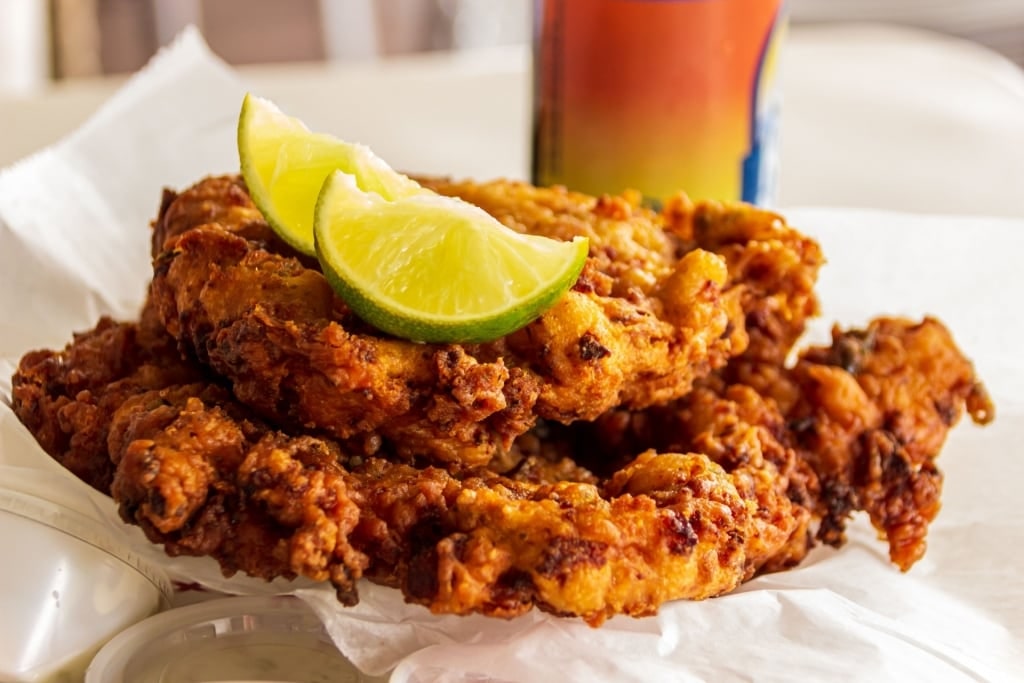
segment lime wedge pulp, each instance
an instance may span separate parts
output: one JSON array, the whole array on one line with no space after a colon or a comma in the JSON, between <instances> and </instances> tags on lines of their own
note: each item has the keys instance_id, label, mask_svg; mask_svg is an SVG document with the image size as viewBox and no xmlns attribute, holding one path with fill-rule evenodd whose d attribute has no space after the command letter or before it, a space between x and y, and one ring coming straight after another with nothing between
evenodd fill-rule
<instances>
[{"instance_id":1,"label":"lime wedge pulp","mask_svg":"<svg viewBox=\"0 0 1024 683\"><path fill-rule=\"evenodd\" d=\"M427 192L392 198L363 190L355 177L342 172L333 172L324 183L315 208L314 230L316 252L328 281L359 316L377 328L403 338L427 342L477 342L493 340L522 327L555 303L576 281L586 261L589 246L585 237L566 242L514 232L479 208L461 200Z\"/></svg>"},{"instance_id":2,"label":"lime wedge pulp","mask_svg":"<svg viewBox=\"0 0 1024 683\"><path fill-rule=\"evenodd\" d=\"M279 236L297 250L311 256L315 254L313 236L313 213L318 194L325 178L336 169L352 175L360 190L376 194L387 200L429 192L411 179L393 170L367 147L342 141L329 135L313 133L300 120L288 116L267 100L247 94L243 102L238 123L237 140L241 170L253 201Z\"/></svg>"}]
</instances>

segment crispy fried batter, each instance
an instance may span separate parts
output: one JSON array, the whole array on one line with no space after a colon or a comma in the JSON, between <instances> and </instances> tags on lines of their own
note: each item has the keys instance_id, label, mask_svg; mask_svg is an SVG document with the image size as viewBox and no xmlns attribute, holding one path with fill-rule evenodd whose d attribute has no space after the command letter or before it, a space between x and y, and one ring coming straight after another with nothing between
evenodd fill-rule
<instances>
[{"instance_id":1,"label":"crispy fried batter","mask_svg":"<svg viewBox=\"0 0 1024 683\"><path fill-rule=\"evenodd\" d=\"M778 214L744 204L711 202L693 203L681 195L667 202L665 210L667 228L692 244L720 255L727 261L729 272L727 291L739 291L749 345L744 352L731 360L725 369L718 374L720 380L751 387L764 397L771 397L785 413L798 398L799 390L781 376L797 341L804 332L807 320L818 313L819 306L814 287L824 257L817 242L788 225Z\"/></svg>"},{"instance_id":2,"label":"crispy fried batter","mask_svg":"<svg viewBox=\"0 0 1024 683\"><path fill-rule=\"evenodd\" d=\"M152 541L162 543L169 554L208 555L218 560L227 575L239 570L264 579L302 575L318 580L331 580L344 604L356 602L355 582L368 560L347 541L360 516L351 498L343 480L333 475L339 455L337 446L309 437L288 437L272 431L263 423L253 418L221 387L206 385L179 385L130 397L115 413L111 426L110 457L117 467L111 490L124 519L139 525Z\"/></svg>"},{"instance_id":3,"label":"crispy fried batter","mask_svg":"<svg viewBox=\"0 0 1024 683\"><path fill-rule=\"evenodd\" d=\"M934 462L950 430L966 410L976 424L986 424L994 418L994 407L970 362L962 355L945 326L931 317L919 323L884 317L871 322L867 329L844 332L835 327L832 346L807 350L791 374L800 389L800 399L789 415L800 450L821 479L828 508L819 534L826 543L841 543L845 520L851 510L866 509L875 527L889 540L891 560L905 571L924 554L927 526L938 514L942 477Z\"/></svg>"},{"instance_id":4,"label":"crispy fried batter","mask_svg":"<svg viewBox=\"0 0 1024 683\"><path fill-rule=\"evenodd\" d=\"M889 541L892 560L905 570L924 553L924 536L938 509L941 477L933 461L948 432L966 410L978 424L993 419L993 407L971 367L940 322L880 319L863 331L834 331L832 346L808 350L791 369L783 363L817 306L812 287L822 259L818 246L772 214L746 207L671 200L661 217L638 206L637 197L595 198L517 183L478 184L431 180L431 187L477 203L514 229L559 238L588 235L592 253L575 289L536 322L496 343L472 345L418 345L383 336L354 317L308 260L296 255L270 232L237 177L209 178L180 195L166 193L153 232L155 283L139 324L100 323L61 351L27 353L14 377L14 410L51 455L118 502L121 515L172 554L211 555L228 574L239 571L267 579L302 576L333 583L343 604L355 603L360 576L400 588L407 599L441 613L516 616L534 607L598 624L613 614L650 615L666 600L720 595L757 573L793 567L817 541L840 545L849 514L864 509Z\"/></svg>"},{"instance_id":5,"label":"crispy fried batter","mask_svg":"<svg viewBox=\"0 0 1024 683\"><path fill-rule=\"evenodd\" d=\"M355 581L362 574L400 586L408 598L437 612L510 616L538 607L559 614L580 616L595 625L612 614L650 614L665 600L708 597L732 589L746 576L748 539L761 537L751 525L752 513L762 503L745 476L732 477L703 455L644 454L602 485L569 481L538 483L513 480L482 469L459 474L370 459L360 467L332 442L309 436L286 436L255 417L223 388L209 382L171 385L129 395L112 411L108 431L109 454L90 453L116 466L111 492L126 520L139 524L151 540L164 544L169 553L211 555L229 572L240 570L265 578L300 575L333 582L343 603L356 600ZM64 352L66 363L86 358L75 345L92 343L97 335L86 334ZM87 360L96 372L114 360L108 356Z\"/></svg>"},{"instance_id":6,"label":"crispy fried batter","mask_svg":"<svg viewBox=\"0 0 1024 683\"><path fill-rule=\"evenodd\" d=\"M528 229L545 235L572 221L588 230L594 253L576 286L537 321L502 340L482 345L424 345L386 337L358 322L332 292L321 274L293 257L273 252L265 241L250 239L258 214L231 179L206 180L174 199L166 199L155 230L164 237L165 250L156 258L153 291L158 310L170 334L231 383L236 397L276 423L321 430L341 439L363 439L363 451L372 455L379 448L403 458L426 457L434 461L480 465L505 449L539 417L564 422L591 419L618 405L642 407L686 394L695 379L722 365L745 346L737 294L723 295L727 272L721 258L700 249L675 257L655 215L621 200L594 200L553 190L525 189L510 199L497 192L493 202ZM228 194L233 208L218 212L207 207L210 195ZM197 224L213 216L217 222ZM620 252L632 258L619 262Z\"/></svg>"},{"instance_id":7,"label":"crispy fried batter","mask_svg":"<svg viewBox=\"0 0 1024 683\"><path fill-rule=\"evenodd\" d=\"M273 252L298 256L272 229L252 202L240 176L220 176L208 178L179 194L169 189L164 190L158 215L152 226L151 255L154 259L162 254L168 241L195 227L208 223L217 223L241 237L265 245Z\"/></svg>"},{"instance_id":8,"label":"crispy fried batter","mask_svg":"<svg viewBox=\"0 0 1024 683\"><path fill-rule=\"evenodd\" d=\"M793 369L761 363L762 379L770 377L788 402L784 413L776 400L741 384L730 384L720 377L711 378L679 401L637 412L614 411L590 425L580 425L580 439L604 451L599 461L622 462L641 449L703 452L734 475L763 458L777 471L758 492L759 497L786 495L796 509L799 529L781 553L750 553L751 563L764 559L763 572L798 563L810 546L809 530L816 525L816 540L838 547L845 541L845 526L853 511L864 510L889 543L891 560L906 571L924 554L927 528L938 512L942 478L934 462L948 433L966 410L978 425L994 419L994 408L972 367L943 325L930 317L921 322L884 318L873 321L865 330L833 331L832 346L808 349ZM778 515L785 507L768 502L765 515ZM773 517L761 520L770 527Z\"/></svg>"},{"instance_id":9,"label":"crispy fried batter","mask_svg":"<svg viewBox=\"0 0 1024 683\"><path fill-rule=\"evenodd\" d=\"M648 452L602 487L572 482L536 486L488 474L457 479L436 468L422 471L377 460L362 472L365 518L353 538L372 541L366 551L379 562L368 571L397 579L408 599L440 612L460 614L475 612L507 617L522 613L534 605L556 614L581 616L594 626L615 613L638 615L653 613L664 600L707 597L732 589L743 577L749 507L726 474L702 455L656 455Z\"/></svg>"},{"instance_id":10,"label":"crispy fried batter","mask_svg":"<svg viewBox=\"0 0 1024 683\"><path fill-rule=\"evenodd\" d=\"M114 470L107 456L107 438L113 412L129 397L155 388L198 380L204 374L198 367L181 364L173 342L161 329L148 307L140 324L119 324L108 318L102 318L94 329L76 336L63 352L44 350L30 352L23 357L13 378L12 405L15 413L34 435L44 450L69 470L98 490L108 493Z\"/></svg>"},{"instance_id":11,"label":"crispy fried batter","mask_svg":"<svg viewBox=\"0 0 1024 683\"><path fill-rule=\"evenodd\" d=\"M747 543L747 575L791 567L800 562L814 544L810 529L820 492L816 474L791 446L784 418L773 402L745 386L708 383L673 403L640 411L621 410L608 413L592 425L579 425L576 429L581 441L603 451L599 460L626 463L638 450L649 449L666 452L700 452L731 474L746 498L758 501L752 515L753 533Z\"/></svg>"},{"instance_id":12,"label":"crispy fried batter","mask_svg":"<svg viewBox=\"0 0 1024 683\"><path fill-rule=\"evenodd\" d=\"M565 240L584 235L591 241L590 266L608 279L612 294L627 297L631 291L649 296L657 290L656 283L668 276L680 255L697 248L723 257L728 267L728 287L740 296L749 345L741 356L751 361L781 365L804 330L806 320L818 313L818 302L813 289L824 258L818 243L788 225L780 215L745 204L708 201L694 203L682 193L669 199L659 216L639 206L640 194L592 198L559 187L539 189L525 183L505 181L483 183L457 182L440 178L424 178L419 181L439 193L462 198L481 207L515 230Z\"/></svg>"},{"instance_id":13,"label":"crispy fried batter","mask_svg":"<svg viewBox=\"0 0 1024 683\"><path fill-rule=\"evenodd\" d=\"M741 357L752 362L782 365L794 344L803 333L807 320L818 313L818 302L813 289L824 258L817 242L788 225L778 214L744 204L707 201L694 204L681 194L667 202L665 207L666 229L700 248L721 255L728 264L730 287L740 288L746 330L750 339L748 348Z\"/></svg>"},{"instance_id":14,"label":"crispy fried batter","mask_svg":"<svg viewBox=\"0 0 1024 683\"><path fill-rule=\"evenodd\" d=\"M121 397L105 423L110 456L97 450L88 455L117 467L111 490L125 519L136 523L172 554L211 555L229 572L240 570L265 578L301 575L334 583L343 602L355 600L355 580L362 574L400 586L409 599L439 612L514 615L536 606L559 614L578 615L595 624L615 613L648 614L667 599L708 597L729 590L750 573L749 555L770 541L761 522L765 506L777 509L752 469L729 475L703 455L644 454L602 484L563 480L581 472L565 464L534 468L534 480L553 475L547 483L513 480L485 470L452 473L371 459L363 466L329 441L308 436L286 436L255 417L219 385L208 383L169 384ZM114 376L105 366L125 362L112 356L80 353L79 346L95 344L98 333L82 335L62 355L62 365L71 373L80 361L98 376ZM166 358L168 376L190 376L190 361ZM18 396L21 406L38 399L37 393ZM135 362L144 364L149 355L138 353ZM137 374L138 368L124 367L122 373Z\"/></svg>"}]
</instances>

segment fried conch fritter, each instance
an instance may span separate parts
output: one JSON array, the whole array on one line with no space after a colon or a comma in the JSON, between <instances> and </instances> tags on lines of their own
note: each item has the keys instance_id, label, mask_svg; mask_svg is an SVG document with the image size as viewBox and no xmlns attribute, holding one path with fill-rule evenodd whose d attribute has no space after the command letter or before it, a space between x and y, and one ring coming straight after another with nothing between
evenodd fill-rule
<instances>
[{"instance_id":1,"label":"fried conch fritter","mask_svg":"<svg viewBox=\"0 0 1024 683\"><path fill-rule=\"evenodd\" d=\"M110 385L91 390L109 398L106 411L93 411L94 423L64 422L67 432L44 443L59 460L67 461L67 450L54 446L88 431L108 446L89 451L93 486L104 487L108 466L115 472L109 488L125 520L140 525L151 540L163 544L170 554L212 555L228 573L240 570L262 578L303 576L333 582L343 603L356 601L356 580L362 576L400 587L408 599L443 613L513 616L536 606L558 614L579 616L596 625L612 614L652 614L665 600L703 598L729 591L751 574L748 548L767 554L784 544L800 523L786 498L773 495L772 473L755 467L731 475L703 454L643 454L600 484L569 481L522 481L483 469L449 471L351 455L329 439L277 431L236 401L224 387L203 378L202 370L183 360L171 361L155 352L123 360L94 351L113 338L146 339L137 326L103 320L95 330L78 336L63 353L27 355L16 376L15 409L19 415L74 413L93 400L82 391L75 397L46 393L67 384L67 377L83 373L111 377ZM164 387L135 382L122 391L125 379L158 373L168 379ZM773 519L766 525L759 510L768 501Z\"/></svg>"},{"instance_id":2,"label":"fried conch fritter","mask_svg":"<svg viewBox=\"0 0 1024 683\"><path fill-rule=\"evenodd\" d=\"M555 190L537 190L510 203L533 234L588 235L592 255L574 288L534 323L493 343L474 345L421 344L388 337L362 324L333 293L320 271L266 238L269 230L236 178L208 178L179 196L167 198L155 228L155 268L151 294L165 327L183 347L227 380L240 401L276 423L320 431L374 456L381 450L404 459L423 458L439 463L486 464L541 418L563 422L592 419L618 405L640 408L684 395L697 380L746 347L739 292L724 292L729 272L722 257L700 249L683 250L654 213L621 199L596 199Z\"/></svg>"},{"instance_id":3,"label":"fried conch fritter","mask_svg":"<svg viewBox=\"0 0 1024 683\"><path fill-rule=\"evenodd\" d=\"M331 291L315 265L277 240L235 177L209 178L180 194L166 192L153 233L154 279L139 323L104 320L60 351L33 351L22 359L13 381L13 409L50 455L118 503L121 515L169 553L212 556L224 570L266 578L303 576L331 583L345 605L358 600L357 583L363 577L399 588L408 600L440 613L510 617L535 608L597 624L615 614L648 615L669 599L699 599L725 593L758 573L793 568L818 542L841 546L849 514L864 509L889 542L892 561L905 570L923 554L927 525L938 512L941 478L934 460L949 430L966 411L979 424L993 419L992 402L947 330L937 321L876 320L860 331L835 331L832 346L806 350L791 367L785 363L818 304L812 287L823 259L817 244L774 214L746 206L672 198L660 215L641 208L634 196L596 198L509 182L477 184L430 179L429 187L477 203L511 228L562 239L585 234L592 244L589 262L572 292L533 324L497 342L465 346L414 344L382 335L357 319Z\"/></svg>"}]
</instances>

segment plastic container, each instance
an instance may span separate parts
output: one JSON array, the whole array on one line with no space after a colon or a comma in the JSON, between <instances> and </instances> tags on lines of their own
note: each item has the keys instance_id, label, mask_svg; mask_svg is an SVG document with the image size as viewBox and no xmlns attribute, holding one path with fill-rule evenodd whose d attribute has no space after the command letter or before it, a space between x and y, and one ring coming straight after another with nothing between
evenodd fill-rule
<instances>
[{"instance_id":1,"label":"plastic container","mask_svg":"<svg viewBox=\"0 0 1024 683\"><path fill-rule=\"evenodd\" d=\"M0 546L7 555L0 564L3 616L0 620L0 677L1 681L43 683L80 680L90 660L105 642L124 629L169 605L172 588L164 574L135 555L102 520L88 516L59 500L69 489L66 478L45 472L0 467Z\"/></svg>"},{"instance_id":2,"label":"plastic container","mask_svg":"<svg viewBox=\"0 0 1024 683\"><path fill-rule=\"evenodd\" d=\"M337 649L314 612L298 598L282 596L257 596L224 598L170 610L138 623L110 641L88 667L85 683L243 683L272 681L279 683L354 683L366 681L355 667Z\"/></svg>"}]
</instances>

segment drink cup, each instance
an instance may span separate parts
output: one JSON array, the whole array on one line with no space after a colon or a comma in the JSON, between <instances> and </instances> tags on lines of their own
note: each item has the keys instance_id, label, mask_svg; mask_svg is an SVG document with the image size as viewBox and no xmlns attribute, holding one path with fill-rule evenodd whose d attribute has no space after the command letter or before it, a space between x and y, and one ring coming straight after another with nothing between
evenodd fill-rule
<instances>
[{"instance_id":1,"label":"drink cup","mask_svg":"<svg viewBox=\"0 0 1024 683\"><path fill-rule=\"evenodd\" d=\"M538 0L535 11L533 182L542 185L560 184L590 194L615 193L634 188L655 201L682 190L695 199L741 200L771 206L776 194L779 106L776 78L778 54L786 26L782 0Z\"/></svg>"}]
</instances>

